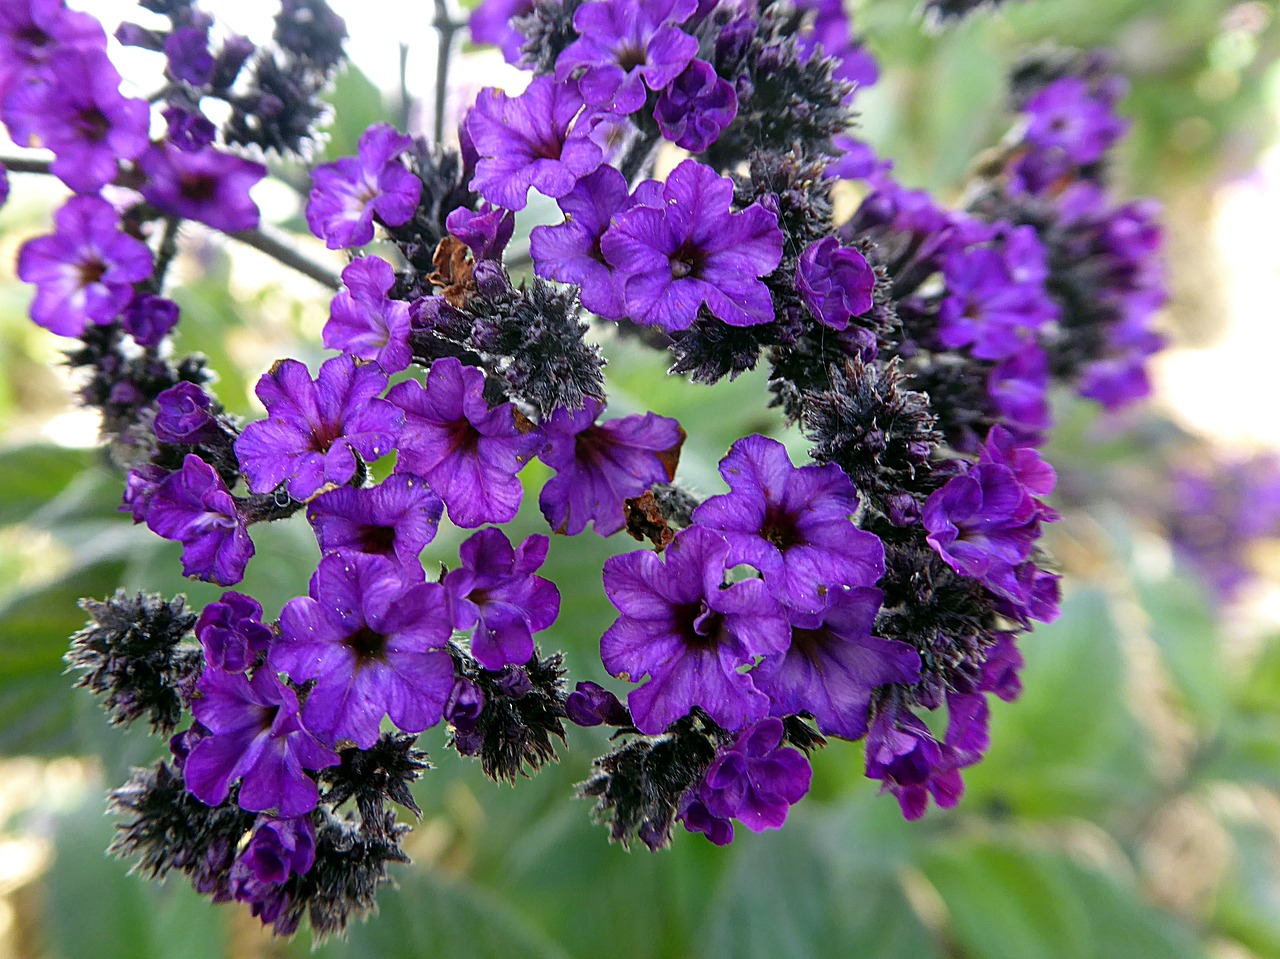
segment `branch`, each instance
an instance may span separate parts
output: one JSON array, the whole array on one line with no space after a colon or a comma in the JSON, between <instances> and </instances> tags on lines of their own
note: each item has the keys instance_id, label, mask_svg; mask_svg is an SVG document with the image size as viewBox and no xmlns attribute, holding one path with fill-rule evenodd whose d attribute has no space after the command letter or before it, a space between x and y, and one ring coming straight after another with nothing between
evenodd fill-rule
<instances>
[{"instance_id":1,"label":"branch","mask_svg":"<svg viewBox=\"0 0 1280 959\"><path fill-rule=\"evenodd\" d=\"M455 35L467 22L452 15L450 0L434 0L435 16L433 24L438 33L439 41L436 62L436 81L433 122L433 142L437 148L443 147L449 61L452 55Z\"/></svg>"}]
</instances>

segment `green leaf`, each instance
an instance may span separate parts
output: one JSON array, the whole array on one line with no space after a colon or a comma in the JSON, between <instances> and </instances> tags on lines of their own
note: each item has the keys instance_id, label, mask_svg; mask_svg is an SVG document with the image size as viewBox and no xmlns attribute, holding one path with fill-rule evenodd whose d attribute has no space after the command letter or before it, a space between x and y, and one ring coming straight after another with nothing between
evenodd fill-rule
<instances>
[{"instance_id":1,"label":"green leaf","mask_svg":"<svg viewBox=\"0 0 1280 959\"><path fill-rule=\"evenodd\" d=\"M1156 580L1136 576L1135 583L1139 598L1150 619L1149 635L1159 650L1170 677L1184 705L1201 721L1212 724L1221 718L1226 705L1227 691L1220 637L1214 616L1198 583L1186 576L1172 576Z\"/></svg>"},{"instance_id":2,"label":"green leaf","mask_svg":"<svg viewBox=\"0 0 1280 959\"><path fill-rule=\"evenodd\" d=\"M93 469L100 461L100 453L95 450L73 449L49 445L27 445L0 450L0 489L4 489L4 496L0 503L0 525L30 522L34 514L75 482L82 474Z\"/></svg>"}]
</instances>

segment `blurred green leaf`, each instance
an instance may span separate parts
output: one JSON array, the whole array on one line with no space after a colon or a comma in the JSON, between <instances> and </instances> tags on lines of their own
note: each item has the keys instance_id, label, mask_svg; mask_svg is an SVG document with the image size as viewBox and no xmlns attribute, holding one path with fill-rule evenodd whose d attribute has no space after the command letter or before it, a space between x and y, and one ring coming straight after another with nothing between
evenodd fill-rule
<instances>
[{"instance_id":1,"label":"blurred green leaf","mask_svg":"<svg viewBox=\"0 0 1280 959\"><path fill-rule=\"evenodd\" d=\"M1172 576L1154 580L1139 574L1133 577L1137 594L1150 620L1150 637L1156 644L1175 687L1183 702L1199 721L1211 724L1219 720L1226 706L1226 688L1220 636L1213 613L1199 583L1186 576Z\"/></svg>"},{"instance_id":2,"label":"blurred green leaf","mask_svg":"<svg viewBox=\"0 0 1280 959\"><path fill-rule=\"evenodd\" d=\"M332 161L342 157L357 154L358 139L370 125L388 119L381 92L356 65L350 64L337 77L327 98L334 108L332 120L328 128L329 139L324 148L322 160Z\"/></svg>"}]
</instances>

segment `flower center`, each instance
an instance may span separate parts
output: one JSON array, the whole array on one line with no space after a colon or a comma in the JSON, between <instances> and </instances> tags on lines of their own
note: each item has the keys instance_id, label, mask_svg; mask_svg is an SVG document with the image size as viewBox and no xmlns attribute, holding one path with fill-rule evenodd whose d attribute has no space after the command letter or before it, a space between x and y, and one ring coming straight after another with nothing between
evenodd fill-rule
<instances>
[{"instance_id":1,"label":"flower center","mask_svg":"<svg viewBox=\"0 0 1280 959\"><path fill-rule=\"evenodd\" d=\"M76 119L76 126L84 135L86 139L92 142L99 142L104 140L110 129L110 123L101 111L97 107L92 107L81 110Z\"/></svg>"},{"instance_id":2,"label":"flower center","mask_svg":"<svg viewBox=\"0 0 1280 959\"><path fill-rule=\"evenodd\" d=\"M723 615L710 608L704 598L697 603L684 604L677 609L676 616L685 645L693 650L711 650L717 647L723 633Z\"/></svg>"},{"instance_id":3,"label":"flower center","mask_svg":"<svg viewBox=\"0 0 1280 959\"><path fill-rule=\"evenodd\" d=\"M189 174L182 176L180 184L180 193L185 199L198 203L204 203L213 200L217 193L218 181L216 177L208 174Z\"/></svg>"},{"instance_id":4,"label":"flower center","mask_svg":"<svg viewBox=\"0 0 1280 959\"><path fill-rule=\"evenodd\" d=\"M784 552L791 547L802 544L804 541L796 526L795 515L772 504L767 509L761 535L780 550Z\"/></svg>"},{"instance_id":5,"label":"flower center","mask_svg":"<svg viewBox=\"0 0 1280 959\"><path fill-rule=\"evenodd\" d=\"M106 264L97 259L89 259L81 262L78 266L78 275L81 287L86 287L99 282L107 270Z\"/></svg>"},{"instance_id":6,"label":"flower center","mask_svg":"<svg viewBox=\"0 0 1280 959\"><path fill-rule=\"evenodd\" d=\"M672 278L676 280L682 279L694 274L701 261L701 251L685 245L670 255L669 262Z\"/></svg>"},{"instance_id":7,"label":"flower center","mask_svg":"<svg viewBox=\"0 0 1280 959\"><path fill-rule=\"evenodd\" d=\"M356 659L356 668L358 669L373 661L382 661L385 657L387 638L384 634L375 631L366 625L350 635L344 640L344 644L354 652Z\"/></svg>"},{"instance_id":8,"label":"flower center","mask_svg":"<svg viewBox=\"0 0 1280 959\"><path fill-rule=\"evenodd\" d=\"M377 555L393 555L395 545L395 526L371 525L362 525L358 531L358 541L362 552Z\"/></svg>"},{"instance_id":9,"label":"flower center","mask_svg":"<svg viewBox=\"0 0 1280 959\"><path fill-rule=\"evenodd\" d=\"M617 52L617 65L622 69L627 72L647 64L647 53L645 48L633 42L627 42Z\"/></svg>"}]
</instances>

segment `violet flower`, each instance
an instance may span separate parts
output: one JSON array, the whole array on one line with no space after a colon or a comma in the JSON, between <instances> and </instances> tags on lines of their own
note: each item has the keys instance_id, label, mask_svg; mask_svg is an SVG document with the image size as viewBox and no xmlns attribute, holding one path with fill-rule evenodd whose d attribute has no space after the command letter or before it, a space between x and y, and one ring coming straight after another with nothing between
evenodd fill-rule
<instances>
[{"instance_id":1,"label":"violet flower","mask_svg":"<svg viewBox=\"0 0 1280 959\"><path fill-rule=\"evenodd\" d=\"M0 103L19 82L33 83L38 81L54 54L72 50L105 52L107 42L101 23L90 14L68 9L63 0L14 0L0 5Z\"/></svg>"},{"instance_id":2,"label":"violet flower","mask_svg":"<svg viewBox=\"0 0 1280 959\"><path fill-rule=\"evenodd\" d=\"M743 729L729 747L721 750L706 773L699 790L699 797L710 815L723 819L736 819L753 832L779 828L784 824L790 808L808 792L813 770L800 750L782 745L785 728L781 719L767 718Z\"/></svg>"},{"instance_id":3,"label":"violet flower","mask_svg":"<svg viewBox=\"0 0 1280 959\"><path fill-rule=\"evenodd\" d=\"M179 319L179 307L173 301L163 297L136 292L121 315L121 321L125 330L140 346L155 347L173 330Z\"/></svg>"},{"instance_id":4,"label":"violet flower","mask_svg":"<svg viewBox=\"0 0 1280 959\"><path fill-rule=\"evenodd\" d=\"M1087 82L1081 78L1068 76L1055 80L1036 93L1025 105L1024 112L1030 116L1024 139L1029 143L1044 150L1059 150L1071 161L1080 165L1091 164L1101 159L1108 149L1124 135L1128 123L1113 113L1108 102L1092 94Z\"/></svg>"},{"instance_id":5,"label":"violet flower","mask_svg":"<svg viewBox=\"0 0 1280 959\"><path fill-rule=\"evenodd\" d=\"M252 666L258 655L266 651L272 639L272 630L262 622L262 606L253 598L235 591L228 591L217 601L209 604L203 609L195 627L195 634L203 649L206 662L213 668L229 673L240 673Z\"/></svg>"},{"instance_id":6,"label":"violet flower","mask_svg":"<svg viewBox=\"0 0 1280 959\"><path fill-rule=\"evenodd\" d=\"M193 383L183 381L161 392L156 399L157 414L153 424L155 435L161 442L192 446L215 439L223 433L212 413L212 401L203 388Z\"/></svg>"},{"instance_id":7,"label":"violet flower","mask_svg":"<svg viewBox=\"0 0 1280 959\"><path fill-rule=\"evenodd\" d=\"M256 883L278 885L284 883L292 875L305 875L315 862L316 833L312 816L304 815L294 818L284 819L268 816L259 816L248 842L237 858L232 874L243 872Z\"/></svg>"},{"instance_id":8,"label":"violet flower","mask_svg":"<svg viewBox=\"0 0 1280 959\"><path fill-rule=\"evenodd\" d=\"M307 516L314 529L322 553L355 552L387 558L401 566L407 580L421 581L423 572L420 560L421 551L435 537L444 508L441 500L421 477L401 472L393 474L376 486L358 489L346 486L322 494L309 504Z\"/></svg>"},{"instance_id":9,"label":"violet flower","mask_svg":"<svg viewBox=\"0 0 1280 959\"><path fill-rule=\"evenodd\" d=\"M194 454L187 454L181 469L160 482L150 494L146 507L146 523L150 529L164 538L181 542L184 546L182 557L184 575L226 586L235 584L243 578L245 567L255 551L245 523L238 512L235 500L215 470Z\"/></svg>"},{"instance_id":10,"label":"violet flower","mask_svg":"<svg viewBox=\"0 0 1280 959\"><path fill-rule=\"evenodd\" d=\"M809 245L800 256L796 274L796 285L805 304L819 321L837 331L847 329L850 319L869 311L873 304L874 272L862 254L856 249L841 246L837 237L829 236Z\"/></svg>"},{"instance_id":11,"label":"violet flower","mask_svg":"<svg viewBox=\"0 0 1280 959\"><path fill-rule=\"evenodd\" d=\"M662 92L654 111L654 117L664 138L695 154L707 150L737 115L738 101L733 85L717 75L715 69L706 61L695 59Z\"/></svg>"},{"instance_id":12,"label":"violet flower","mask_svg":"<svg viewBox=\"0 0 1280 959\"><path fill-rule=\"evenodd\" d=\"M152 147L140 158L139 167L148 179L142 188L143 196L164 213L200 222L215 229L230 233L257 228L259 221L259 210L250 195L250 188L265 176L268 171L264 165L208 147L197 151L188 151L166 144Z\"/></svg>"},{"instance_id":13,"label":"violet flower","mask_svg":"<svg viewBox=\"0 0 1280 959\"><path fill-rule=\"evenodd\" d=\"M422 192L422 181L405 167L399 158L413 147L413 139L397 132L390 124L380 123L368 128L360 138L357 157L347 157L317 167L312 176L313 184L306 210L306 219L313 234L324 240L331 250L367 244L373 239L373 219L375 215L388 226L399 226L408 222L416 211Z\"/></svg>"},{"instance_id":14,"label":"violet flower","mask_svg":"<svg viewBox=\"0 0 1280 959\"><path fill-rule=\"evenodd\" d=\"M369 256L354 259L342 271L343 288L331 300L329 320L322 331L323 344L328 348L342 351L360 359L376 361L385 372L393 373L407 368L412 357L409 341L411 323L408 303L388 297L396 281L394 269L380 257Z\"/></svg>"},{"instance_id":15,"label":"violet flower","mask_svg":"<svg viewBox=\"0 0 1280 959\"><path fill-rule=\"evenodd\" d=\"M479 44L491 44L500 47L507 62L514 64L520 60L521 48L525 42L525 37L510 25L511 18L528 14L534 8L534 0L484 0L471 13L468 23L473 41Z\"/></svg>"},{"instance_id":16,"label":"violet flower","mask_svg":"<svg viewBox=\"0 0 1280 959\"><path fill-rule=\"evenodd\" d=\"M450 234L466 243L477 261L488 259L501 262L503 253L514 233L515 215L509 210L484 204L485 209L477 212L461 206L446 216L446 226Z\"/></svg>"}]
</instances>

